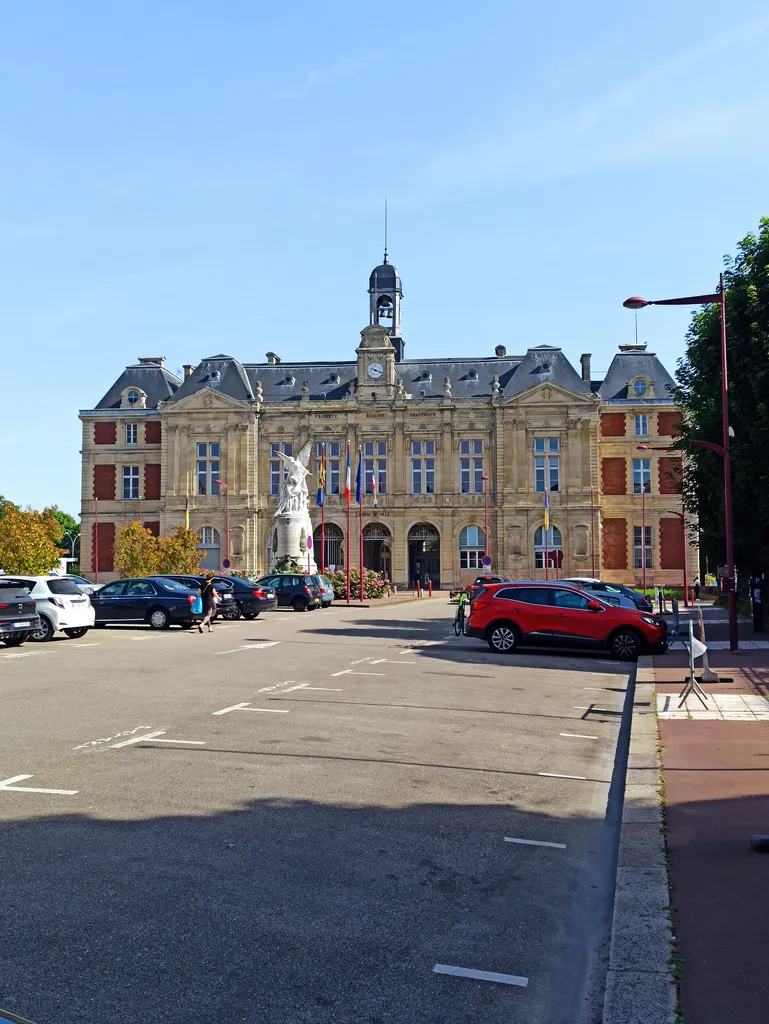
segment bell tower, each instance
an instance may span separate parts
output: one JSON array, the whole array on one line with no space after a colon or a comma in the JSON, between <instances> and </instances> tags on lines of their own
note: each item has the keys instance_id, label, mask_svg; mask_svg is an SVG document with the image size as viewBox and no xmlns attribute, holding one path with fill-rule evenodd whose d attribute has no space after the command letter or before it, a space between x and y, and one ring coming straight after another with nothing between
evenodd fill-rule
<instances>
[{"instance_id":1,"label":"bell tower","mask_svg":"<svg viewBox=\"0 0 769 1024\"><path fill-rule=\"evenodd\" d=\"M399 361L404 358L404 343L401 330L401 308L402 292L401 281L394 266L388 263L386 239L383 262L372 271L369 282L370 310L370 326L379 326L385 328L388 332L395 351L395 360Z\"/></svg>"}]
</instances>

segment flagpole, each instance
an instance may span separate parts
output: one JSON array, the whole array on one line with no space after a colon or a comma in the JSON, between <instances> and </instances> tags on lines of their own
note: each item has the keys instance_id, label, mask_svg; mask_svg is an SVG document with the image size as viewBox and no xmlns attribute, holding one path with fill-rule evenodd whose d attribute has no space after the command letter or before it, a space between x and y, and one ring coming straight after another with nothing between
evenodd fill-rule
<instances>
[{"instance_id":1,"label":"flagpole","mask_svg":"<svg viewBox=\"0 0 769 1024\"><path fill-rule=\"evenodd\" d=\"M360 600L362 604L364 600L364 592L363 577L364 573L363 556L363 535L362 531L363 511L363 504L365 493L365 485L363 481L362 458L362 446L359 445L359 462L358 485L360 487L359 516L359 584Z\"/></svg>"},{"instance_id":2,"label":"flagpole","mask_svg":"<svg viewBox=\"0 0 769 1024\"><path fill-rule=\"evenodd\" d=\"M545 495L545 508L544 521L545 545L545 576L546 582L549 578L549 570L548 566L549 558L549 540L548 536L549 532L549 508L548 495L546 490Z\"/></svg>"},{"instance_id":3,"label":"flagpole","mask_svg":"<svg viewBox=\"0 0 769 1024\"><path fill-rule=\"evenodd\" d=\"M321 447L321 471L323 491L322 492L321 515L321 573L325 574L325 442Z\"/></svg>"},{"instance_id":4,"label":"flagpole","mask_svg":"<svg viewBox=\"0 0 769 1024\"><path fill-rule=\"evenodd\" d=\"M350 443L348 438L347 445L347 462L345 482L347 506L347 522L346 545L346 603L350 605L350 540L351 518L351 511L350 504L351 500L350 489Z\"/></svg>"}]
</instances>

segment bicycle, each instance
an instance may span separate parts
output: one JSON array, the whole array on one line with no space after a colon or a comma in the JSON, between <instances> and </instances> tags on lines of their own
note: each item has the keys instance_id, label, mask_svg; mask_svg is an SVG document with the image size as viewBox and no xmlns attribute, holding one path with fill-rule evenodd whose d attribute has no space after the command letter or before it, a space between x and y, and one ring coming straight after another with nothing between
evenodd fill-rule
<instances>
[{"instance_id":1,"label":"bicycle","mask_svg":"<svg viewBox=\"0 0 769 1024\"><path fill-rule=\"evenodd\" d=\"M454 621L454 627L455 635L458 636L463 635L465 631L465 605L468 599L466 594L463 592L459 594L457 608Z\"/></svg>"}]
</instances>

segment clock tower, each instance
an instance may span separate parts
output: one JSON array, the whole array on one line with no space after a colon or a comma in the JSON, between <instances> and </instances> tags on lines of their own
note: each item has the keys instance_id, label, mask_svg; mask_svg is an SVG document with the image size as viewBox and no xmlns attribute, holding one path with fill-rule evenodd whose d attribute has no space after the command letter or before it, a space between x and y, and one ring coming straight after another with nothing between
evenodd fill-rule
<instances>
[{"instance_id":1,"label":"clock tower","mask_svg":"<svg viewBox=\"0 0 769 1024\"><path fill-rule=\"evenodd\" d=\"M370 325L361 331L361 342L356 351L358 359L358 370L357 391L359 399L384 399L393 396L396 380L396 373L395 369L396 351L392 343L388 329L377 325Z\"/></svg>"},{"instance_id":2,"label":"clock tower","mask_svg":"<svg viewBox=\"0 0 769 1024\"><path fill-rule=\"evenodd\" d=\"M370 308L370 325L377 325L386 329L395 351L395 360L399 361L404 358L404 343L401 330L401 311L402 291L401 280L394 266L388 263L386 246L383 262L372 271L369 282Z\"/></svg>"}]
</instances>

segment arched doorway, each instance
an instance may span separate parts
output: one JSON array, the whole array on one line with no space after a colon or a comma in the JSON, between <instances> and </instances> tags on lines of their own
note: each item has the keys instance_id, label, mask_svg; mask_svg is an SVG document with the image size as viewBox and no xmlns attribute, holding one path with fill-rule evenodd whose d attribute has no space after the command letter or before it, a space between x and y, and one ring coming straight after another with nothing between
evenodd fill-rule
<instances>
[{"instance_id":1,"label":"arched doorway","mask_svg":"<svg viewBox=\"0 0 769 1024\"><path fill-rule=\"evenodd\" d=\"M340 527L332 523L326 523L324 528L325 546L325 559L321 562L321 527L319 526L313 531L313 550L319 571L322 563L331 572L344 566L344 554L343 533Z\"/></svg>"},{"instance_id":2,"label":"arched doorway","mask_svg":"<svg viewBox=\"0 0 769 1024\"><path fill-rule=\"evenodd\" d=\"M440 588L440 539L437 529L429 523L418 523L409 530L408 538L409 586L414 588L418 580L424 588L431 581L434 588Z\"/></svg>"},{"instance_id":3,"label":"arched doorway","mask_svg":"<svg viewBox=\"0 0 769 1024\"><path fill-rule=\"evenodd\" d=\"M388 528L380 524L372 523L363 528L363 556L365 568L384 573L388 579L391 578L391 550L392 538Z\"/></svg>"},{"instance_id":4,"label":"arched doorway","mask_svg":"<svg viewBox=\"0 0 769 1024\"><path fill-rule=\"evenodd\" d=\"M221 567L220 556L220 534L216 529L210 526L203 526L198 534L200 542L197 547L201 554L201 567L207 569L219 571Z\"/></svg>"},{"instance_id":5,"label":"arched doorway","mask_svg":"<svg viewBox=\"0 0 769 1024\"><path fill-rule=\"evenodd\" d=\"M538 527L535 533L534 541L535 569L544 569L547 559L547 569L553 569L556 573L563 563L562 539L560 530L556 527L551 525L548 530L546 537L544 526Z\"/></svg>"}]
</instances>

